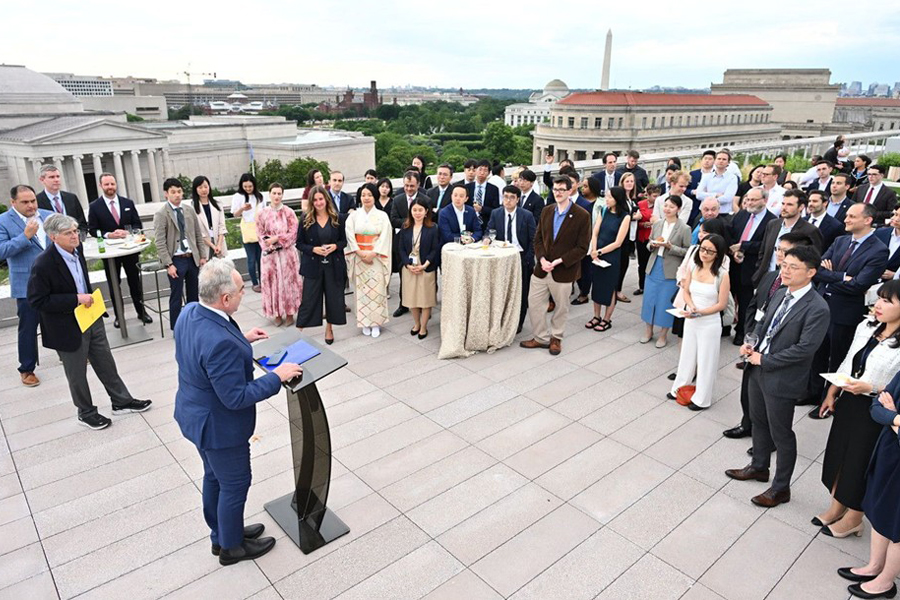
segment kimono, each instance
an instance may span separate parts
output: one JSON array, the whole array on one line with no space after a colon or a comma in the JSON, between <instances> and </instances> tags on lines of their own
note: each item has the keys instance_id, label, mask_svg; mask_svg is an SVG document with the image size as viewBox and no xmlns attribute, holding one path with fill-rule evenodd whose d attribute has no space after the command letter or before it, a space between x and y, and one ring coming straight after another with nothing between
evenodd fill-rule
<instances>
[{"instance_id":1,"label":"kimono","mask_svg":"<svg viewBox=\"0 0 900 600\"><path fill-rule=\"evenodd\" d=\"M346 256L349 277L353 279L357 294L357 327L381 326L387 322L389 315L387 299L388 283L391 274L393 229L390 220L386 213L373 207L368 212L363 207L347 215L346 230L347 243ZM376 252L372 264L367 264L355 253L360 250Z\"/></svg>"}]
</instances>

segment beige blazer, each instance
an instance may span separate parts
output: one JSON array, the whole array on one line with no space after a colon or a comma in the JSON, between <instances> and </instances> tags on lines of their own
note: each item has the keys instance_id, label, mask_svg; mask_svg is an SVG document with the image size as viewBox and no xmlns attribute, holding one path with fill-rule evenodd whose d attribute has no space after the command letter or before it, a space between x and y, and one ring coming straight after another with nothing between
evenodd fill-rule
<instances>
[{"instance_id":1,"label":"beige blazer","mask_svg":"<svg viewBox=\"0 0 900 600\"><path fill-rule=\"evenodd\" d=\"M153 219L155 240L159 259L163 267L167 267L172 264L172 257L176 250L179 238L179 231L175 214L168 202L164 202L160 209L156 212ZM208 230L203 229L192 206L189 202L182 202L181 206L185 217L185 236L189 250L196 265L200 266L200 260L207 257L207 249L203 241L208 234Z\"/></svg>"},{"instance_id":2,"label":"beige blazer","mask_svg":"<svg viewBox=\"0 0 900 600\"><path fill-rule=\"evenodd\" d=\"M206 214L202 207L199 213L195 212L203 232L207 232L211 229L216 233L211 243L215 244L217 239L222 236L221 250L227 253L225 214L223 209L216 210L214 206L210 205L211 212L213 223L211 224L207 223Z\"/></svg>"},{"instance_id":3,"label":"beige blazer","mask_svg":"<svg viewBox=\"0 0 900 600\"><path fill-rule=\"evenodd\" d=\"M663 259L663 271L665 279L675 279L683 257L691 244L691 229L679 219L675 224L668 240L673 247L664 250ZM650 240L655 240L662 236L664 220L659 220L652 224ZM658 249L647 244L651 252L648 262L646 272L650 273L658 256Z\"/></svg>"}]
</instances>

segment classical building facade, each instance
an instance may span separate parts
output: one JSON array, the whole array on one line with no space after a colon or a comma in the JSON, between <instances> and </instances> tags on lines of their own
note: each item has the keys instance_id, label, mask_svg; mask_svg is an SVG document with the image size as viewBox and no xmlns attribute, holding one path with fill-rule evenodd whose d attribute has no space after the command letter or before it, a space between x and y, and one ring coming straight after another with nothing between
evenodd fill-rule
<instances>
[{"instance_id":1,"label":"classical building facade","mask_svg":"<svg viewBox=\"0 0 900 600\"><path fill-rule=\"evenodd\" d=\"M124 112L86 111L83 103L51 78L20 66L0 65L0 187L7 190L14 184L25 182L39 188L39 169L45 164L54 164L61 170L64 188L77 194L84 204L98 196L98 176L104 172L115 173L119 186L119 193L141 203L162 200L161 182L167 176L206 174L219 189L234 187L240 174L248 169L252 156L260 165L275 157L285 162L304 156L328 161L332 168L341 169L348 179L362 179L364 171L375 164L374 139L354 132L299 130L294 123L279 117L230 116L226 117L193 117L190 121L128 123Z\"/></svg>"},{"instance_id":2,"label":"classical building facade","mask_svg":"<svg viewBox=\"0 0 900 600\"><path fill-rule=\"evenodd\" d=\"M541 163L547 153L556 159L589 160L601 158L603 153L609 151L622 153L632 148L647 153L695 150L733 145L744 142L774 141L780 139L780 127L771 122L772 107L760 98L749 95L718 96L699 94L655 94L635 92L576 92L555 103L551 108L548 122L537 126L534 133L533 163Z\"/></svg>"},{"instance_id":3,"label":"classical building facade","mask_svg":"<svg viewBox=\"0 0 900 600\"><path fill-rule=\"evenodd\" d=\"M551 107L557 102L569 94L569 89L565 83L558 79L554 79L547 84L541 92L535 92L531 94L527 103L517 103L507 106L504 113L504 124L513 127L523 125L546 123L549 119Z\"/></svg>"},{"instance_id":4,"label":"classical building facade","mask_svg":"<svg viewBox=\"0 0 900 600\"><path fill-rule=\"evenodd\" d=\"M857 98L837 98L834 116L834 123L845 123L864 126L868 131L887 131L900 129L900 99L888 98L880 98L861 97Z\"/></svg>"}]
</instances>

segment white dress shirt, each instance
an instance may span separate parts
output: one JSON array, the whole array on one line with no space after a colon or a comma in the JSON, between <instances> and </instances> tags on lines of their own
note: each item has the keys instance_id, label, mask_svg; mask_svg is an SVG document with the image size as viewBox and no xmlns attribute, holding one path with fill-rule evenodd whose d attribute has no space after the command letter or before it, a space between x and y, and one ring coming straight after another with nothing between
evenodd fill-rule
<instances>
[{"instance_id":1,"label":"white dress shirt","mask_svg":"<svg viewBox=\"0 0 900 600\"><path fill-rule=\"evenodd\" d=\"M516 230L516 212L515 210L511 212L504 210L504 221L503 219L504 236L511 216L511 235L507 242L513 244L520 253L524 250L518 241Z\"/></svg>"},{"instance_id":2,"label":"white dress shirt","mask_svg":"<svg viewBox=\"0 0 900 600\"><path fill-rule=\"evenodd\" d=\"M781 186L776 184L771 190L767 190L768 196L766 206L769 211L773 213L776 217L780 217L784 194L786 190Z\"/></svg>"},{"instance_id":3,"label":"white dress shirt","mask_svg":"<svg viewBox=\"0 0 900 600\"><path fill-rule=\"evenodd\" d=\"M686 194L681 195L682 201L682 207L679 209L678 218L687 225L692 210L693 202L691 198ZM659 219L665 219L662 209L666 199L671 195L667 193L658 197L655 202L653 209L652 214Z\"/></svg>"},{"instance_id":4,"label":"white dress shirt","mask_svg":"<svg viewBox=\"0 0 900 600\"><path fill-rule=\"evenodd\" d=\"M43 226L42 219L39 212L36 212L33 218L38 222L38 229L32 239L36 239L39 244L42 248L46 249L46 235ZM27 226L29 219L24 216L14 208L11 210L20 217L25 225Z\"/></svg>"},{"instance_id":5,"label":"white dress shirt","mask_svg":"<svg viewBox=\"0 0 900 600\"><path fill-rule=\"evenodd\" d=\"M456 214L459 226L460 234L465 230L464 218L465 212L465 204L462 209L457 209L456 206L452 206Z\"/></svg>"},{"instance_id":6,"label":"white dress shirt","mask_svg":"<svg viewBox=\"0 0 900 600\"><path fill-rule=\"evenodd\" d=\"M792 297L789 305L779 324L783 324L785 319L790 312L796 305L799 300L806 294L812 290L812 282L794 292L791 292ZM768 354L769 339L768 335L770 331L765 331L760 347L760 353L764 354ZM776 310L775 315L781 310L781 303ZM784 300L782 300L783 305Z\"/></svg>"},{"instance_id":7,"label":"white dress shirt","mask_svg":"<svg viewBox=\"0 0 900 600\"><path fill-rule=\"evenodd\" d=\"M889 257L893 256L894 254L900 246L900 235L898 235L897 229L894 229L890 237L889 244Z\"/></svg>"}]
</instances>

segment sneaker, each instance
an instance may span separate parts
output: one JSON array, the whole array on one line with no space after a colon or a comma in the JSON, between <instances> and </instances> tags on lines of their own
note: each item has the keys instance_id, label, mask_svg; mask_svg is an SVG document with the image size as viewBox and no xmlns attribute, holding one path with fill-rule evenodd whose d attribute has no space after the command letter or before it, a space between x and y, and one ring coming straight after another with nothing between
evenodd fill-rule
<instances>
[{"instance_id":1,"label":"sneaker","mask_svg":"<svg viewBox=\"0 0 900 600\"><path fill-rule=\"evenodd\" d=\"M381 331L379 326L373 326L371 329L371 336L372 338L376 338L380 336Z\"/></svg>"},{"instance_id":2,"label":"sneaker","mask_svg":"<svg viewBox=\"0 0 900 600\"><path fill-rule=\"evenodd\" d=\"M139 413L150 409L152 402L149 400L143 400L133 399L130 403L120 406L112 406L112 415L119 415L131 413Z\"/></svg>"},{"instance_id":3,"label":"sneaker","mask_svg":"<svg viewBox=\"0 0 900 600\"><path fill-rule=\"evenodd\" d=\"M110 426L112 422L110 419L98 413L85 417L78 417L79 424L94 430L101 430Z\"/></svg>"},{"instance_id":4,"label":"sneaker","mask_svg":"<svg viewBox=\"0 0 900 600\"><path fill-rule=\"evenodd\" d=\"M369 327L363 327L362 330L363 335L369 336L372 332L372 329Z\"/></svg>"}]
</instances>

